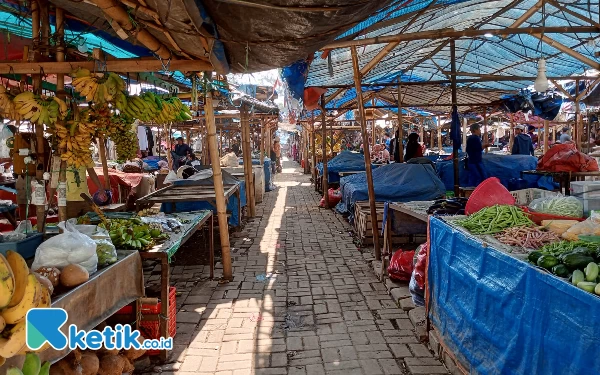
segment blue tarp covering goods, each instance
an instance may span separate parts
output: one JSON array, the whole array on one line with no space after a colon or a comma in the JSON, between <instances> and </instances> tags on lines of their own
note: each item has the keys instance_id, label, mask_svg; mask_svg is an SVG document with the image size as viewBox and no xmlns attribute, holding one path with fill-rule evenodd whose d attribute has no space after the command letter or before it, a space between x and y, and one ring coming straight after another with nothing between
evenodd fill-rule
<instances>
[{"instance_id":1,"label":"blue tarp covering goods","mask_svg":"<svg viewBox=\"0 0 600 375\"><path fill-rule=\"evenodd\" d=\"M440 197L446 192L443 184L436 174L434 169L429 165L395 163L382 166L372 171L376 201L381 202L389 201L400 202L405 202L419 200L432 200ZM366 174L362 173L342 178L340 185L342 193L342 200L335 209L343 213L352 212L352 207L356 201L363 201L368 200L368 194Z\"/></svg>"},{"instance_id":2,"label":"blue tarp covering goods","mask_svg":"<svg viewBox=\"0 0 600 375\"><path fill-rule=\"evenodd\" d=\"M503 155L485 154L483 157L483 163L488 177L497 177L505 187L509 188L509 180L521 178L520 172L527 170L535 170L537 166L537 158L525 155ZM440 178L443 182L446 190L450 191L454 189L454 173L452 160L447 161L440 161L436 163L437 172ZM460 186L464 187L468 185L468 179L467 170L465 170L465 164L464 159L459 161L459 168ZM527 183L528 187L538 187L537 182L540 177L531 175L524 175L523 178Z\"/></svg>"},{"instance_id":3,"label":"blue tarp covering goods","mask_svg":"<svg viewBox=\"0 0 600 375\"><path fill-rule=\"evenodd\" d=\"M600 298L497 250L483 244L477 239L451 227L440 219L430 218L430 247L428 271L429 317L441 336L442 341L470 373L483 375L502 374L534 374L555 375L600 374L600 346L597 341L600 336Z\"/></svg>"},{"instance_id":4,"label":"blue tarp covering goods","mask_svg":"<svg viewBox=\"0 0 600 375\"><path fill-rule=\"evenodd\" d=\"M327 165L328 169L328 183L336 183L340 181L339 172L361 171L365 171L365 163L363 154L346 151L342 151L340 154L328 161ZM323 175L323 166L321 162L317 166L320 175Z\"/></svg>"}]
</instances>

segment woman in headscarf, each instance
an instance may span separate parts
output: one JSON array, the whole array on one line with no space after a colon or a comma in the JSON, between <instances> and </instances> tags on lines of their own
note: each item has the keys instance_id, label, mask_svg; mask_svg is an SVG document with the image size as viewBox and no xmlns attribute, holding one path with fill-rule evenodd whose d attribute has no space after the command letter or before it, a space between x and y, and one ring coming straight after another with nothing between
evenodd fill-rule
<instances>
[{"instance_id":1,"label":"woman in headscarf","mask_svg":"<svg viewBox=\"0 0 600 375\"><path fill-rule=\"evenodd\" d=\"M416 133L411 133L408 137L408 141L406 145L406 150L404 160L406 162L413 158L419 157L423 157L423 152L422 147L419 143L419 135Z\"/></svg>"}]
</instances>

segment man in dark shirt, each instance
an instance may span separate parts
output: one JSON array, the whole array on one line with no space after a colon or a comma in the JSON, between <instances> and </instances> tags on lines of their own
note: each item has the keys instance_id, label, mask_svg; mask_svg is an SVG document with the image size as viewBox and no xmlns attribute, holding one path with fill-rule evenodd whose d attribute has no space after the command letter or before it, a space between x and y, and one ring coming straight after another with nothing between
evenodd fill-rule
<instances>
[{"instance_id":1,"label":"man in dark shirt","mask_svg":"<svg viewBox=\"0 0 600 375\"><path fill-rule=\"evenodd\" d=\"M534 151L532 139L529 135L523 133L524 126L520 125L515 128L515 136L511 152L512 155L534 155Z\"/></svg>"},{"instance_id":2,"label":"man in dark shirt","mask_svg":"<svg viewBox=\"0 0 600 375\"><path fill-rule=\"evenodd\" d=\"M489 146L486 144L482 144L480 127L477 123L470 126L471 135L467 138L466 147L466 152L468 156L468 182L470 187L477 187L484 179L485 181L487 175L483 165L482 154L484 148Z\"/></svg>"},{"instance_id":3,"label":"man in dark shirt","mask_svg":"<svg viewBox=\"0 0 600 375\"><path fill-rule=\"evenodd\" d=\"M188 155L193 153L192 149L188 145L184 143L182 137L179 137L176 139L177 143L174 150L171 154L173 161L173 170L177 170L180 166L185 164L186 158Z\"/></svg>"}]
</instances>

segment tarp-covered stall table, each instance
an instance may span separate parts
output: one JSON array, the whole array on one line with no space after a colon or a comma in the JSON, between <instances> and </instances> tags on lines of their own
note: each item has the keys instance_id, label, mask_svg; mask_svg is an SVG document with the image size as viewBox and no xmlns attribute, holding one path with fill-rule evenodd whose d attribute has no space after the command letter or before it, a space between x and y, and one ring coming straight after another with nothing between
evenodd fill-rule
<instances>
[{"instance_id":1,"label":"tarp-covered stall table","mask_svg":"<svg viewBox=\"0 0 600 375\"><path fill-rule=\"evenodd\" d=\"M342 151L342 152L327 162L328 174L328 183L340 183L341 172L352 172L357 173L365 170L365 163L363 154L347 151ZM318 171L319 178L321 178L323 174L323 163L318 163L316 167ZM373 165L374 169L377 165Z\"/></svg>"},{"instance_id":2,"label":"tarp-covered stall table","mask_svg":"<svg viewBox=\"0 0 600 375\"><path fill-rule=\"evenodd\" d=\"M141 254L132 250L119 250L117 262L99 270L90 276L88 281L73 289L52 298L52 307L65 309L68 314L68 319L61 329L63 333L68 334L68 328L72 323L80 330L87 331L91 330L125 306L144 296L144 286ZM69 348L62 350L57 350L50 348L39 353L41 361L56 362L68 354ZM14 366L21 367L25 357L20 355L8 359L4 365L0 367L0 374L4 375L9 367Z\"/></svg>"},{"instance_id":3,"label":"tarp-covered stall table","mask_svg":"<svg viewBox=\"0 0 600 375\"><path fill-rule=\"evenodd\" d=\"M214 245L213 238L214 226L213 213L209 210L178 213L167 215L182 221L182 230L178 233L172 234L167 242L157 245L148 251L140 252L142 259L150 259L159 260L161 267L161 311L158 318L160 337L169 338L168 322L170 277L170 271L169 264L173 256L188 239L199 229L208 224L210 271L210 278L214 278ZM161 361L165 361L167 357L167 351L163 350L160 354Z\"/></svg>"},{"instance_id":4,"label":"tarp-covered stall table","mask_svg":"<svg viewBox=\"0 0 600 375\"><path fill-rule=\"evenodd\" d=\"M471 374L536 374L555 375L600 373L600 347L597 342L600 335L600 325L595 323L600 319L600 298L563 281L552 275L498 250L486 243L438 218L431 217L429 233L430 248L427 279L428 316L440 339L442 346L454 355L458 361Z\"/></svg>"}]
</instances>

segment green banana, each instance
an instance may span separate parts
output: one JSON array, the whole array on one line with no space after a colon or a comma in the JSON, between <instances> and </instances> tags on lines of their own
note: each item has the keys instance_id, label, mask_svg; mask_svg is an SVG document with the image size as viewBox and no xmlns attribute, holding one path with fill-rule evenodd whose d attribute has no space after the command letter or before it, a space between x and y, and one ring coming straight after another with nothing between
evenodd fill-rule
<instances>
[{"instance_id":1,"label":"green banana","mask_svg":"<svg viewBox=\"0 0 600 375\"><path fill-rule=\"evenodd\" d=\"M26 356L24 363L22 367L22 371L23 375L38 375L40 371L41 367L41 362L39 356L35 353L27 353Z\"/></svg>"}]
</instances>

